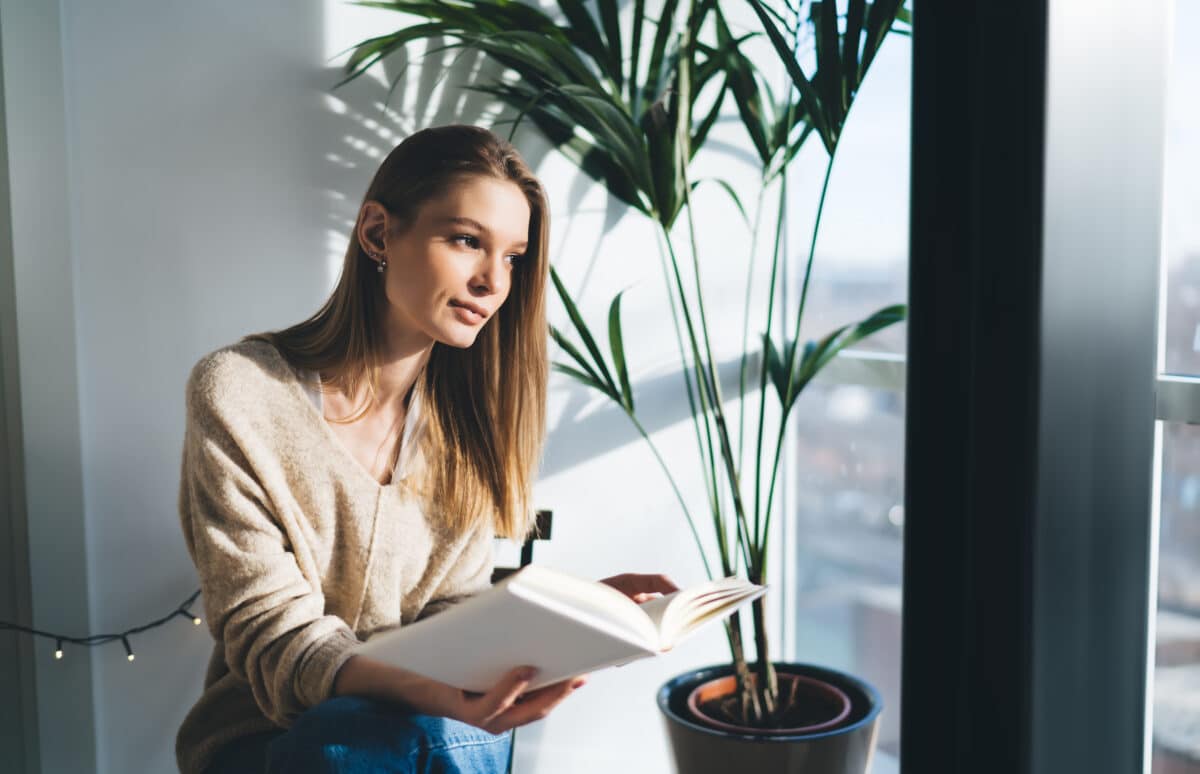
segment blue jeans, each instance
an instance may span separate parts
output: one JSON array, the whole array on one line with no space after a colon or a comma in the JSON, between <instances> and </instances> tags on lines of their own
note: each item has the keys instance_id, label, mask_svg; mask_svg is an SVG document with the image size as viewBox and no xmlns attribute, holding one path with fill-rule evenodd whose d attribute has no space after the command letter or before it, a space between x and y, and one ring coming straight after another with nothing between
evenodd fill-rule
<instances>
[{"instance_id":1,"label":"blue jeans","mask_svg":"<svg viewBox=\"0 0 1200 774\"><path fill-rule=\"evenodd\" d=\"M303 713L289 729L255 735L237 740L219 751L205 774L361 774L379 772L398 774L501 774L506 770L511 742L510 734L493 735L461 722L445 718L413 714L393 704L359 697L348 696L331 699Z\"/></svg>"}]
</instances>

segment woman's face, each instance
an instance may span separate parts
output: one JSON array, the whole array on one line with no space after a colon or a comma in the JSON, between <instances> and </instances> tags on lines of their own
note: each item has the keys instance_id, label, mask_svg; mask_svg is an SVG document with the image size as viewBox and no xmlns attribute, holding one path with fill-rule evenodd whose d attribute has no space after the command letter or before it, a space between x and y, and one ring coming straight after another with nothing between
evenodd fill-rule
<instances>
[{"instance_id":1,"label":"woman's face","mask_svg":"<svg viewBox=\"0 0 1200 774\"><path fill-rule=\"evenodd\" d=\"M490 320L507 297L511 288L513 268L526 251L531 213L527 198L514 182L476 175L453 184L442 196L430 200L420 207L413 223L399 233L387 237L385 255L388 262L383 277L388 304L388 336L404 346L427 346L431 340L462 348L471 346L482 327Z\"/></svg>"}]
</instances>

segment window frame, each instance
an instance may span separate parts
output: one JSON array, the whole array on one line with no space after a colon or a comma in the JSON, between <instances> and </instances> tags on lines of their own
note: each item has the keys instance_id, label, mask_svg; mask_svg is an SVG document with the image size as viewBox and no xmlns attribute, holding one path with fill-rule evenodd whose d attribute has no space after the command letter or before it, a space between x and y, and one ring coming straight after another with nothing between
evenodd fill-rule
<instances>
[{"instance_id":1,"label":"window frame","mask_svg":"<svg viewBox=\"0 0 1200 774\"><path fill-rule=\"evenodd\" d=\"M901 771L910 772L1124 772L1149 769L1148 719L1154 519L1152 514L1157 424L1155 361L1161 231L1162 155L1170 13L1168 0L1141 3L1135 15L1110 0L1087 4L1050 0L1029 4L943 3L915 8L909 358L907 402Z\"/></svg>"}]
</instances>

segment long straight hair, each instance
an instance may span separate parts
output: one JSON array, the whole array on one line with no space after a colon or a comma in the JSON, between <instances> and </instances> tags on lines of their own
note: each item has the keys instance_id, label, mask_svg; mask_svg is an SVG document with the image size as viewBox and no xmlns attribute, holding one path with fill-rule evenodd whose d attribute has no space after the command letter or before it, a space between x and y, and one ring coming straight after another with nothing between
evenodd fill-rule
<instances>
[{"instance_id":1,"label":"long straight hair","mask_svg":"<svg viewBox=\"0 0 1200 774\"><path fill-rule=\"evenodd\" d=\"M514 182L522 190L530 207L528 245L523 258L513 266L510 295L482 329L471 347L461 349L435 342L418 384L426 424L420 443L424 464L417 470L420 491L446 527L460 534L476 526L479 519L491 517L497 535L522 540L533 527L532 489L544 439L548 368L545 290L548 267L549 213L543 188L513 146L482 127L455 125L420 130L397 145L380 165L362 201L377 201L396 217L398 230L413 225L420 207L465 178L481 176ZM341 421L350 422L362 416L377 400L387 298L375 264L357 239L364 211L361 205L338 284L322 307L310 318L286 329L247 337L271 342L293 367L318 372L323 383L354 397L365 384L367 398L359 412Z\"/></svg>"}]
</instances>

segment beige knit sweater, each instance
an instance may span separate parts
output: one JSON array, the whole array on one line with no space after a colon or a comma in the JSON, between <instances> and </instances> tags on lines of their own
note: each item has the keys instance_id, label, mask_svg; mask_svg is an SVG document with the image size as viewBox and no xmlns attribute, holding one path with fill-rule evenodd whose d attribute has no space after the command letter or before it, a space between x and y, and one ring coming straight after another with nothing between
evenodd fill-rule
<instances>
[{"instance_id":1,"label":"beige knit sweater","mask_svg":"<svg viewBox=\"0 0 1200 774\"><path fill-rule=\"evenodd\" d=\"M194 367L186 388L187 418L182 463L179 509L185 541L200 577L207 623L215 642L201 696L183 722L176 739L177 763L184 774L202 771L218 748L239 737L288 725L306 709L330 697L336 673L355 644L377 629L408 623L488 586L492 567L492 524L483 523L469 535L451 534L413 492L406 476L381 486L338 441L309 398L299 375L269 343L243 341L205 356Z\"/></svg>"}]
</instances>

